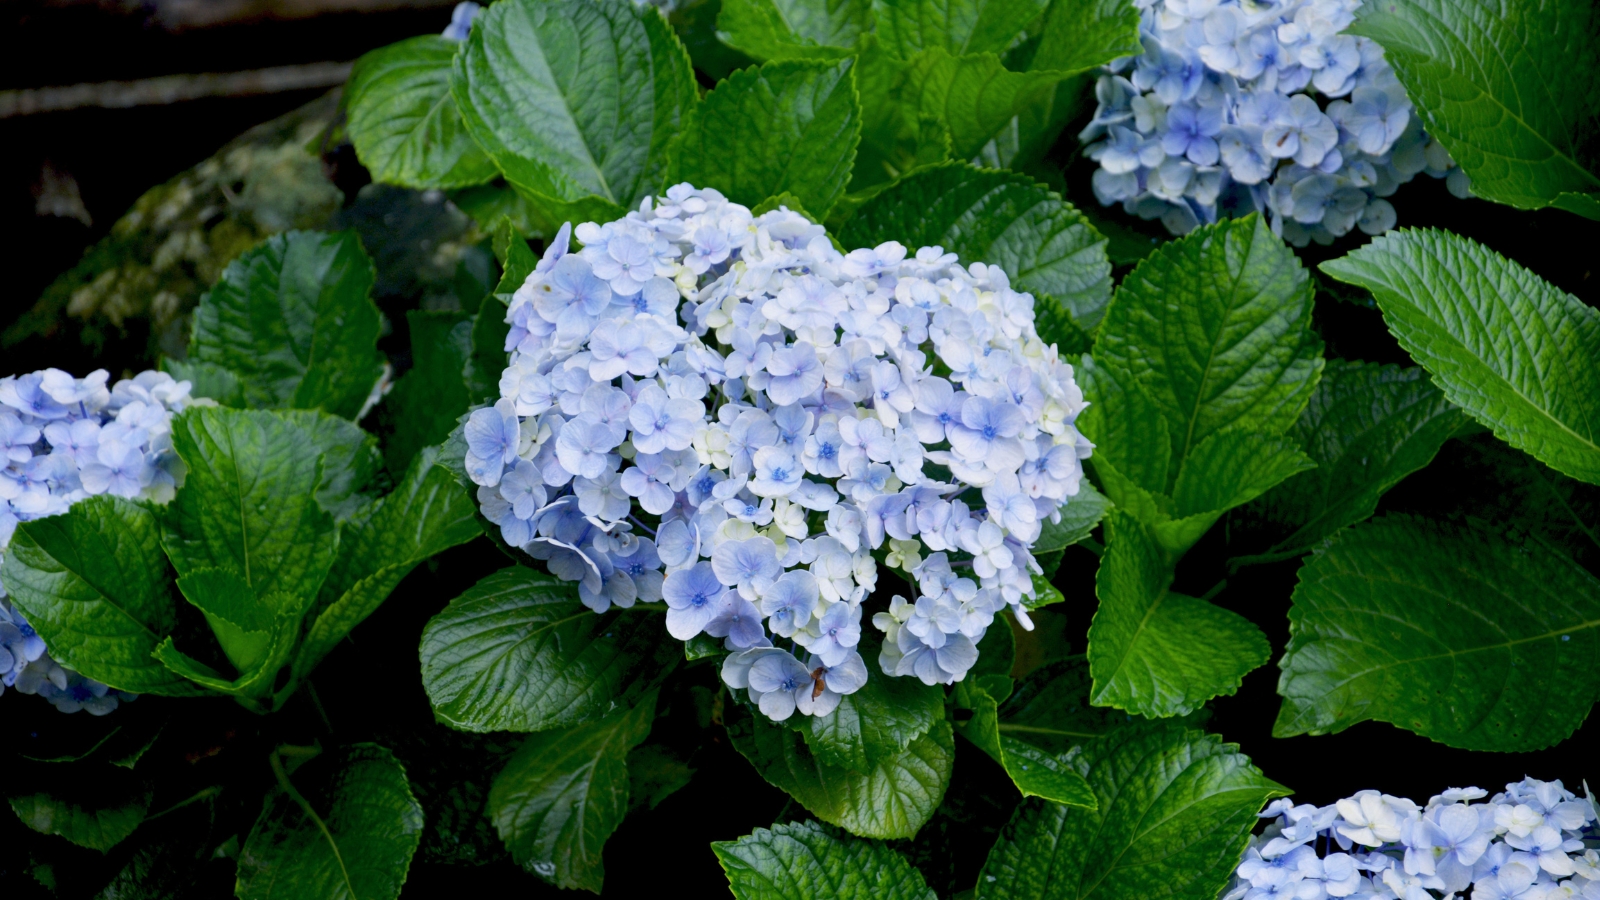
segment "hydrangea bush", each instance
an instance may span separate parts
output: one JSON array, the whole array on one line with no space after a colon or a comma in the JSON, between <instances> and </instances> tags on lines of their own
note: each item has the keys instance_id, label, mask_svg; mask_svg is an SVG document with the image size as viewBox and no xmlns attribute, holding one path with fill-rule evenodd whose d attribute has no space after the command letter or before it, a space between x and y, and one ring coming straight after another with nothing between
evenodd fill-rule
<instances>
[{"instance_id":1,"label":"hydrangea bush","mask_svg":"<svg viewBox=\"0 0 1600 900\"><path fill-rule=\"evenodd\" d=\"M783 0L497 0L360 57L341 95L342 125L308 148L410 217L440 215L478 237L449 285L414 280L417 222L273 234L232 261L190 315L183 352L117 382L111 352L0 380L0 708L0 896L374 900L558 888L621 896L729 891L740 900L1288 900L1600 900L1600 833L1588 787L1600 669L1600 327L1583 249L1600 237L1600 175L1591 108L1600 91L1600 9L1582 0ZM1468 787L1533 774L1494 796Z\"/></svg>"}]
</instances>

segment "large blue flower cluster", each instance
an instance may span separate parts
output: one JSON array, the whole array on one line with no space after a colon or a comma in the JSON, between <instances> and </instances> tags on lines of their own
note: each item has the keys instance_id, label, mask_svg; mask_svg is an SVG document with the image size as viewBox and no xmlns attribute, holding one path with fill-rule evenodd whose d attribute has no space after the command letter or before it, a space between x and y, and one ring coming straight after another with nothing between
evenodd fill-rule
<instances>
[{"instance_id":1,"label":"large blue flower cluster","mask_svg":"<svg viewBox=\"0 0 1600 900\"><path fill-rule=\"evenodd\" d=\"M1488 795L1480 788L1451 789L1430 799L1426 806L1369 789L1321 808L1278 799L1261 814L1273 822L1250 845L1223 900L1433 900L1471 893L1472 900L1600 900L1600 854L1597 850L1597 810L1592 796L1580 800L1559 781L1546 782L1530 779L1511 784L1484 803L1471 803Z\"/></svg>"},{"instance_id":2,"label":"large blue flower cluster","mask_svg":"<svg viewBox=\"0 0 1600 900\"><path fill-rule=\"evenodd\" d=\"M162 502L170 500L183 474L181 461L170 448L170 417L191 403L189 383L152 370L107 388L108 372L100 369L80 379L55 368L38 372L0 379L0 558L20 522L64 513L76 501L100 494ZM99 715L115 709L119 694L56 663L23 615L7 601L5 587L0 583L0 688L44 696L66 713L84 709Z\"/></svg>"},{"instance_id":3,"label":"large blue flower cluster","mask_svg":"<svg viewBox=\"0 0 1600 900\"><path fill-rule=\"evenodd\" d=\"M1090 445L1072 424L1085 405L1070 368L1034 331L1032 297L1012 290L1004 271L929 247L910 254L897 242L841 254L819 226L784 208L757 216L712 190L679 185L615 222L564 227L512 301L500 402L473 413L466 426L467 466L484 512L509 543L544 561L595 610L665 600L667 630L681 640L709 633L731 651L722 673L774 719L827 713L868 678L859 652L863 601L878 583L878 559L911 575L920 591L914 602L901 598L873 620L886 634L879 665L885 673L945 684L964 677L994 616L1009 606L1025 625L1035 563L1029 551L1044 522L1077 492Z\"/></svg>"},{"instance_id":4,"label":"large blue flower cluster","mask_svg":"<svg viewBox=\"0 0 1600 900\"><path fill-rule=\"evenodd\" d=\"M1277 233L1296 246L1330 242L1357 227L1374 236L1394 227L1398 215L1387 197L1419 173L1447 178L1452 193L1467 197L1468 181L1440 144L1428 137L1378 44L1343 33L1363 0L1134 0L1142 10L1142 55L1115 61L1097 81L1097 113L1081 137L1100 167L1093 175L1093 189L1102 204L1122 203L1127 211L1147 219L1160 218L1175 235L1228 215L1265 211Z\"/></svg>"}]
</instances>

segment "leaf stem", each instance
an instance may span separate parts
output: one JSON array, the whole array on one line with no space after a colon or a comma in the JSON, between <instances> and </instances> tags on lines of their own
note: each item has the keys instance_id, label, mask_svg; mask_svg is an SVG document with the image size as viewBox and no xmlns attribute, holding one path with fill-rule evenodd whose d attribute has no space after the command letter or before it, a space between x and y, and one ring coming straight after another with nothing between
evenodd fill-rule
<instances>
[{"instance_id":1,"label":"leaf stem","mask_svg":"<svg viewBox=\"0 0 1600 900\"><path fill-rule=\"evenodd\" d=\"M352 897L357 896L357 892L346 867L339 848L326 824L300 792L294 787L280 761L280 753L287 751L295 755L305 755L306 748L280 746L269 753L269 764L280 786L299 806L304 813L317 827L329 844L342 875Z\"/></svg>"}]
</instances>

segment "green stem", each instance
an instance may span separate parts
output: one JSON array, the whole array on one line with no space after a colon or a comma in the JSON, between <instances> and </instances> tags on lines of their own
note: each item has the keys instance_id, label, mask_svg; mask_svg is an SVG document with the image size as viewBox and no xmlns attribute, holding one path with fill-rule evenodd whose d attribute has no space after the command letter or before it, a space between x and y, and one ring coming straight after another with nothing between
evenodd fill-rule
<instances>
[{"instance_id":1,"label":"green stem","mask_svg":"<svg viewBox=\"0 0 1600 900\"><path fill-rule=\"evenodd\" d=\"M269 753L269 764L280 786L299 806L305 814L317 827L329 844L351 896L357 896L357 892L346 867L338 846L326 824L300 792L294 787L280 761L280 753L286 751L294 755L308 755L304 751L310 748L288 747L281 747Z\"/></svg>"}]
</instances>

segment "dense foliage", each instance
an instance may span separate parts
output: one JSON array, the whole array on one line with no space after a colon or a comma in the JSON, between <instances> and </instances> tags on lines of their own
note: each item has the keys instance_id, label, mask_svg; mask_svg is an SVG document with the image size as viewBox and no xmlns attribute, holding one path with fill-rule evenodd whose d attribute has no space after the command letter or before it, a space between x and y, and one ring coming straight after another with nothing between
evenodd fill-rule
<instances>
[{"instance_id":1,"label":"dense foliage","mask_svg":"<svg viewBox=\"0 0 1600 900\"><path fill-rule=\"evenodd\" d=\"M458 7L447 30L368 53L344 90L342 134L374 181L473 223L499 264L486 285L463 256L451 291L396 307L375 286L418 263L382 246L383 231L276 231L221 268L157 370L117 379L74 361L0 380L0 690L7 729L0 881L6 896L320 898L436 896L477 868L527 889L706 890L699 873L715 861L737 898L1559 898L1600 896L1595 799L1532 777L1497 793L1445 784L1425 806L1371 789L1328 805L1298 804L1212 722L1219 703L1278 655L1275 736L1328 735L1358 725L1378 745L1401 729L1451 748L1526 754L1572 738L1600 692L1600 312L1496 250L1450 230L1402 228L1416 174L1447 181L1415 201L1486 216L1505 203L1580 226L1600 217L1600 138L1594 109L1600 18L1583 0L872 0L728 0L651 7L621 0L506 0ZM1272 565L1295 573L1286 623L1249 616L1227 581ZM1452 489L1430 506L1389 506L1399 484L1435 474ZM717 842L681 843L666 812L716 821ZM1357 328L1330 335L1330 309L1365 312Z\"/></svg>"}]
</instances>

